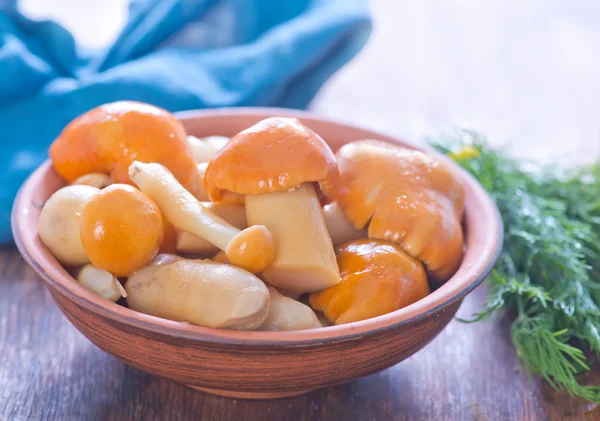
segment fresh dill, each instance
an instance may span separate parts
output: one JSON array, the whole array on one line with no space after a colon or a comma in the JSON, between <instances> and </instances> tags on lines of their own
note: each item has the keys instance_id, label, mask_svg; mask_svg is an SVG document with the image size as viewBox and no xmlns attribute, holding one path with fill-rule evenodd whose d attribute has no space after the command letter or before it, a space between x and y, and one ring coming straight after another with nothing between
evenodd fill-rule
<instances>
[{"instance_id":1,"label":"fresh dill","mask_svg":"<svg viewBox=\"0 0 600 421\"><path fill-rule=\"evenodd\" d=\"M487 319L495 312L502 309L512 310L516 316L511 328L511 336L518 355L528 371L539 375L555 388L595 403L600 403L600 385L582 385L578 380L580 374L589 370L589 362L584 351L589 350L594 359L600 356L600 164L567 170L538 166L533 169L525 169L524 163L490 147L485 138L473 131L461 131L458 135L435 140L431 142L435 148L451 157L476 178L495 200L504 221L504 249L489 280L489 295L480 313L474 315L472 321Z\"/></svg>"}]
</instances>

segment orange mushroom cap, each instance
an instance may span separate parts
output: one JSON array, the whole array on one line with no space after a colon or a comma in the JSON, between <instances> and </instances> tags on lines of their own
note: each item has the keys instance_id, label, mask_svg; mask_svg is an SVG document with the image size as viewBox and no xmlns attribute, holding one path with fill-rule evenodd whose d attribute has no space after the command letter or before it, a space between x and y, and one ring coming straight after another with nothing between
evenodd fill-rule
<instances>
[{"instance_id":1,"label":"orange mushroom cap","mask_svg":"<svg viewBox=\"0 0 600 421\"><path fill-rule=\"evenodd\" d=\"M157 162L166 166L183 185L194 194L201 186L195 162L186 142L187 135L181 123L169 112L151 105L130 101L121 101L102 105L87 112L69 123L50 147L49 153L55 169L64 178L70 182L85 174L96 172L111 174L116 183L133 184L128 175L128 167L135 160L146 162Z\"/></svg>"},{"instance_id":2,"label":"orange mushroom cap","mask_svg":"<svg viewBox=\"0 0 600 421\"><path fill-rule=\"evenodd\" d=\"M273 117L263 120L233 137L209 162L205 175L205 186L211 201L220 201L225 191L246 195L255 195L285 191L308 182L318 182L322 193L327 199L335 196L339 174L334 154L322 138L294 118Z\"/></svg>"},{"instance_id":3,"label":"orange mushroom cap","mask_svg":"<svg viewBox=\"0 0 600 421\"><path fill-rule=\"evenodd\" d=\"M464 190L459 178L443 161L420 152L390 145L384 142L367 140L346 144L336 154L340 171L340 190L336 201L356 228L361 229L369 223L368 232L369 237L387 240L399 244L403 250L424 263L433 280L446 281L457 269L463 256L463 238L461 220L464 207Z\"/></svg>"},{"instance_id":4,"label":"orange mushroom cap","mask_svg":"<svg viewBox=\"0 0 600 421\"><path fill-rule=\"evenodd\" d=\"M312 307L323 312L330 321L336 324L342 324L371 318L397 310L413 303L429 294L429 288L422 264L403 251L395 244L380 240L363 239L342 244L336 251L342 281L337 285L309 295L309 300Z\"/></svg>"},{"instance_id":5,"label":"orange mushroom cap","mask_svg":"<svg viewBox=\"0 0 600 421\"><path fill-rule=\"evenodd\" d=\"M141 191L129 185L121 184L114 184L99 191L86 202L81 212L79 220L81 241L86 254L94 266L107 271L118 277L125 277L147 265L159 250L164 234L164 225L162 213L154 201Z\"/></svg>"}]
</instances>

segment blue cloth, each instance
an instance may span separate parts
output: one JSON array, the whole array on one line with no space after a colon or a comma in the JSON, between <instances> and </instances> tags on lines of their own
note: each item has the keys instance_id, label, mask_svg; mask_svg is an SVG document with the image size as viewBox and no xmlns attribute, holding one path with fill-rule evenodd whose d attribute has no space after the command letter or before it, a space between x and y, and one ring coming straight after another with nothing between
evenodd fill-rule
<instances>
[{"instance_id":1,"label":"blue cloth","mask_svg":"<svg viewBox=\"0 0 600 421\"><path fill-rule=\"evenodd\" d=\"M47 156L47 147L71 119L100 104L125 99L148 102L173 111L199 108L249 105L305 108L323 83L362 48L371 32L367 0L156 0L134 1L130 4L128 21L115 42L104 51L93 53L78 48L73 36L54 21L32 21L17 11L13 1L0 0L0 165L0 243L9 243L12 239L9 220L12 203L20 184Z\"/></svg>"}]
</instances>

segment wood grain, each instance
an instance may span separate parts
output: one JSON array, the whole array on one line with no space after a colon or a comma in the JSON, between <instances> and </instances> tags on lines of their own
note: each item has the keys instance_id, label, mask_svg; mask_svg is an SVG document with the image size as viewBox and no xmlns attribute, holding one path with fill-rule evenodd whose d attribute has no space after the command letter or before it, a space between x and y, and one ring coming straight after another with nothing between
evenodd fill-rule
<instances>
[{"instance_id":1,"label":"wood grain","mask_svg":"<svg viewBox=\"0 0 600 421\"><path fill-rule=\"evenodd\" d=\"M525 373L520 370L508 334L508 320L504 319L469 325L454 321L425 349L397 366L349 384L316 391L303 396L272 401L254 401L236 400L204 394L168 380L147 374L122 363L95 347L74 328L61 313L42 282L25 264L16 250L8 248L0 250L0 381L0 419L5 420L339 420L559 420L594 420L600 417L598 410L582 415L587 408L582 404L566 406L546 400L538 383L529 381ZM477 309L486 291L480 288L466 298L457 315L465 317ZM575 412L575 416L564 418L565 412Z\"/></svg>"},{"instance_id":2,"label":"wood grain","mask_svg":"<svg viewBox=\"0 0 600 421\"><path fill-rule=\"evenodd\" d=\"M454 321L429 345L410 359L385 371L345 385L330 388L293 398L271 401L234 400L200 393L177 383L133 369L101 351L80 334L59 311L47 289L13 248L0 249L0 420L385 420L449 420L472 421L513 420L600 420L600 409L585 413L589 406L569 401L564 395L549 402L540 381L531 381L520 368L509 337L510 320L506 317L470 325ZM514 2L471 2L467 13L463 2L405 2L394 0L376 0L372 2L376 28L367 49L323 90L313 107L321 113L414 140L465 121L487 131L497 143L518 142L519 153L535 158L553 156L593 159L600 152L599 129L594 101L600 89L594 72L600 59L600 50L592 48L598 41L598 5L592 1L572 4L567 14L559 2L530 3ZM478 309L485 296L485 287L480 287L465 299L457 315L466 318ZM578 48L567 48L575 39Z\"/></svg>"}]
</instances>

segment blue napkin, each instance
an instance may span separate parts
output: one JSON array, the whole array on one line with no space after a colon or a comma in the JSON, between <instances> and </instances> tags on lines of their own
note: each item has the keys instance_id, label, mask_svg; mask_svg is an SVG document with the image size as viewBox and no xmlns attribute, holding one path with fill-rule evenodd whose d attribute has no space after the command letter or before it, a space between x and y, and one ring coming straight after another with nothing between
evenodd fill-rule
<instances>
[{"instance_id":1,"label":"blue napkin","mask_svg":"<svg viewBox=\"0 0 600 421\"><path fill-rule=\"evenodd\" d=\"M366 0L150 0L131 2L128 21L115 42L104 51L93 53L82 50L68 31L53 21L34 21L19 13L12 1L0 0L0 181L0 244L11 242L10 221L11 206L19 186L32 171L46 159L48 146L67 123L80 114L102 103L125 99L148 102L173 111L199 108L249 105L305 108L323 83L362 48L370 34L370 22Z\"/></svg>"}]
</instances>

